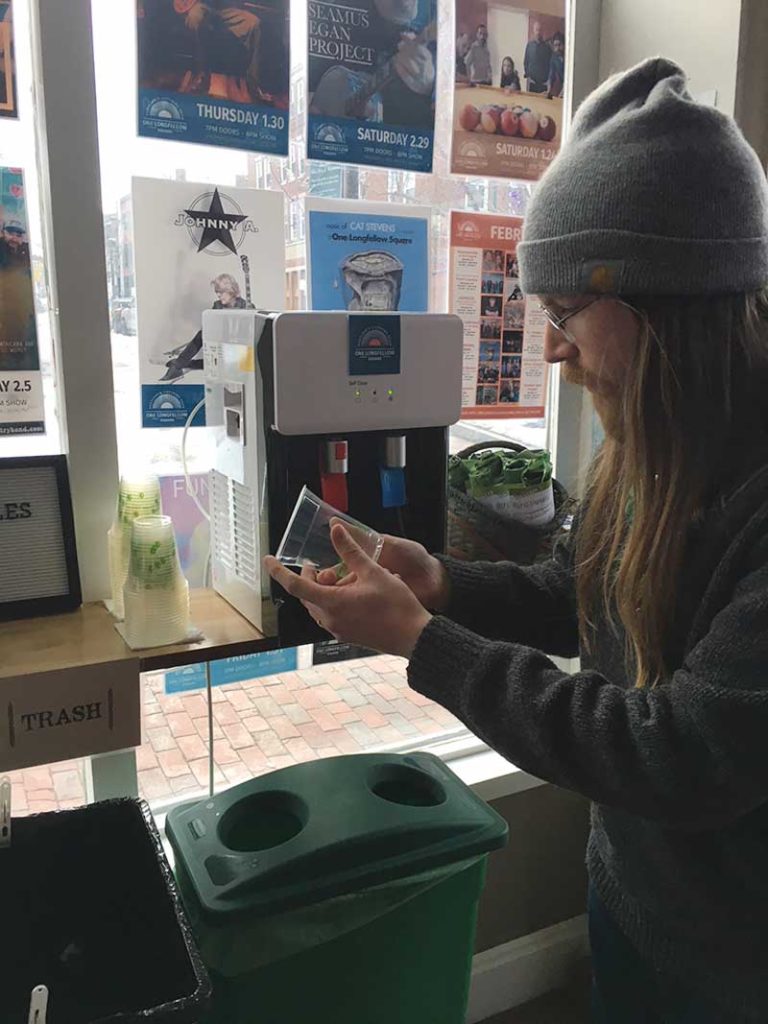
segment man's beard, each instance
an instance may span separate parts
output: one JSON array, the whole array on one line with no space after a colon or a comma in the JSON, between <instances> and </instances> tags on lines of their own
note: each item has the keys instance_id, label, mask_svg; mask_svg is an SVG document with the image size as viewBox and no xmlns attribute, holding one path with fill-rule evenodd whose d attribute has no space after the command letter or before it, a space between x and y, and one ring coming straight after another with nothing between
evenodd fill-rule
<instances>
[{"instance_id":1,"label":"man's beard","mask_svg":"<svg viewBox=\"0 0 768 1024\"><path fill-rule=\"evenodd\" d=\"M602 424L605 433L616 440L622 441L624 437L623 406L620 393L616 389L607 387L605 383L593 374L577 366L564 362L561 367L561 372L563 379L572 384L584 387L590 392L595 410Z\"/></svg>"}]
</instances>

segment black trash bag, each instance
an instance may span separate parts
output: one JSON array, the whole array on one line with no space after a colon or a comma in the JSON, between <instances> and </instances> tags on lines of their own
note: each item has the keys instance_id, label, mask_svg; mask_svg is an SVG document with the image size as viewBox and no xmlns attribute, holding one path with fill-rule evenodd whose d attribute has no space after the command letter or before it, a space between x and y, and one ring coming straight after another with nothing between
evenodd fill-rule
<instances>
[{"instance_id":1,"label":"black trash bag","mask_svg":"<svg viewBox=\"0 0 768 1024\"><path fill-rule=\"evenodd\" d=\"M198 1024L209 1006L210 982L196 950L155 825L146 802L127 799L99 803L78 809L14 819L11 846L0 850L0 985L4 1007L3 1024L26 1024L31 991L38 984L49 988L47 1024L165 1024Z\"/></svg>"}]
</instances>

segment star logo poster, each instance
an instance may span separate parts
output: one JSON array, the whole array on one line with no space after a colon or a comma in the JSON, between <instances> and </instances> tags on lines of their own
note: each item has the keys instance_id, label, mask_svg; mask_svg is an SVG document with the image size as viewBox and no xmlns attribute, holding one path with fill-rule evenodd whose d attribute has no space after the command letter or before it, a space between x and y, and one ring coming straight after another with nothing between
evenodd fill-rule
<instances>
[{"instance_id":1,"label":"star logo poster","mask_svg":"<svg viewBox=\"0 0 768 1024\"><path fill-rule=\"evenodd\" d=\"M310 159L428 172L432 170L435 106L437 14L437 0L308 0L308 103L307 152Z\"/></svg>"},{"instance_id":2,"label":"star logo poster","mask_svg":"<svg viewBox=\"0 0 768 1024\"><path fill-rule=\"evenodd\" d=\"M451 169L452 173L530 180L538 180L558 151L562 137L566 59L565 0L543 0L537 10L519 6L512 0L456 0L454 71L454 100Z\"/></svg>"},{"instance_id":3,"label":"star logo poster","mask_svg":"<svg viewBox=\"0 0 768 1024\"><path fill-rule=\"evenodd\" d=\"M289 0L137 0L139 135L283 155L288 154L289 90L290 57L289 44Z\"/></svg>"},{"instance_id":4,"label":"star logo poster","mask_svg":"<svg viewBox=\"0 0 768 1024\"><path fill-rule=\"evenodd\" d=\"M283 309L285 288L283 198L282 193L138 178L133 180L133 204L142 421L143 427L182 427L204 395L202 314L204 310ZM191 422L193 426L205 425L202 407Z\"/></svg>"}]
</instances>

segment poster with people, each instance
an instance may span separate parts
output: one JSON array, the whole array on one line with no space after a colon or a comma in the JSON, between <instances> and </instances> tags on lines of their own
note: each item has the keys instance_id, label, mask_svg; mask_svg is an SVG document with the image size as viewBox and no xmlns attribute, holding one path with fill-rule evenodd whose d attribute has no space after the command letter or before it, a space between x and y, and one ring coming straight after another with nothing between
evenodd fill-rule
<instances>
[{"instance_id":1,"label":"poster with people","mask_svg":"<svg viewBox=\"0 0 768 1024\"><path fill-rule=\"evenodd\" d=\"M537 0L536 10L521 7L512 0L456 0L455 80L451 169L453 173L532 180L539 179L559 149L563 129L566 43L564 0Z\"/></svg>"},{"instance_id":2,"label":"poster with people","mask_svg":"<svg viewBox=\"0 0 768 1024\"><path fill-rule=\"evenodd\" d=\"M432 170L435 108L437 0L308 0L308 113L307 146L308 158L425 172Z\"/></svg>"},{"instance_id":3,"label":"poster with people","mask_svg":"<svg viewBox=\"0 0 768 1024\"><path fill-rule=\"evenodd\" d=\"M206 308L235 310L253 308L283 309L285 290L283 193L135 177L133 181L133 200L140 379L143 427L181 427L204 396L202 313ZM202 407L192 422L192 426L205 425Z\"/></svg>"},{"instance_id":4,"label":"poster with people","mask_svg":"<svg viewBox=\"0 0 768 1024\"><path fill-rule=\"evenodd\" d=\"M34 303L34 295L23 172L15 168L0 168L0 435L45 434L43 391Z\"/></svg>"},{"instance_id":5,"label":"poster with people","mask_svg":"<svg viewBox=\"0 0 768 1024\"><path fill-rule=\"evenodd\" d=\"M517 246L522 234L522 218L453 211L451 215L450 234L451 241L449 294L450 310L462 319L464 328L462 418L539 418L544 417L547 373L543 350L545 319L537 304L524 299L518 276Z\"/></svg>"},{"instance_id":6,"label":"poster with people","mask_svg":"<svg viewBox=\"0 0 768 1024\"><path fill-rule=\"evenodd\" d=\"M12 0L0 0L0 118L18 118L16 74L13 27L13 15Z\"/></svg>"},{"instance_id":7,"label":"poster with people","mask_svg":"<svg viewBox=\"0 0 768 1024\"><path fill-rule=\"evenodd\" d=\"M429 240L430 212L428 208L313 199L306 200L309 273L309 308L317 310L362 310L424 312L429 311Z\"/></svg>"},{"instance_id":8,"label":"poster with people","mask_svg":"<svg viewBox=\"0 0 768 1024\"><path fill-rule=\"evenodd\" d=\"M142 136L206 144L287 156L289 132L289 0L137 0L138 82L138 134Z\"/></svg>"}]
</instances>

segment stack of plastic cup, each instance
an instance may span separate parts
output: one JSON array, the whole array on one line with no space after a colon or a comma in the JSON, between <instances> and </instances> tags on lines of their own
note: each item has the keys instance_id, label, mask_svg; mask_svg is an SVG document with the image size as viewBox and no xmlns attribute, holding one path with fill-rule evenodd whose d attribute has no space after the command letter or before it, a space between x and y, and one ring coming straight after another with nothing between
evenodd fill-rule
<instances>
[{"instance_id":1,"label":"stack of plastic cup","mask_svg":"<svg viewBox=\"0 0 768 1024\"><path fill-rule=\"evenodd\" d=\"M186 638L189 626L189 588L180 568L172 522L169 516L156 515L134 519L132 525L129 566L124 589L125 624L124 635L131 648L160 646L182 641Z\"/></svg>"},{"instance_id":2,"label":"stack of plastic cup","mask_svg":"<svg viewBox=\"0 0 768 1024\"><path fill-rule=\"evenodd\" d=\"M116 513L114 522L108 533L109 559L113 609L113 613L117 619L124 619L124 608L123 589L127 578L132 524L135 518L161 514L160 484L156 476L147 475L133 478L121 478L119 487Z\"/></svg>"}]
</instances>

